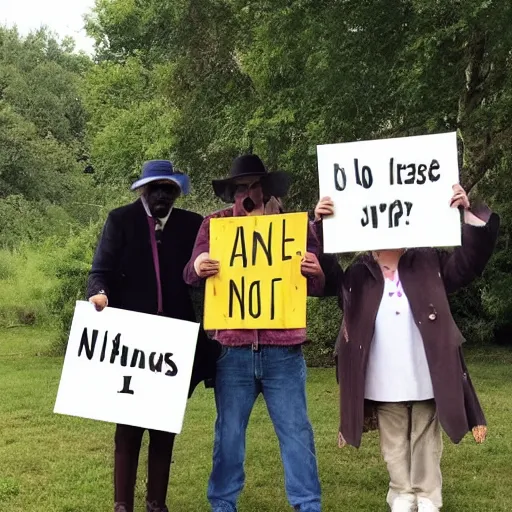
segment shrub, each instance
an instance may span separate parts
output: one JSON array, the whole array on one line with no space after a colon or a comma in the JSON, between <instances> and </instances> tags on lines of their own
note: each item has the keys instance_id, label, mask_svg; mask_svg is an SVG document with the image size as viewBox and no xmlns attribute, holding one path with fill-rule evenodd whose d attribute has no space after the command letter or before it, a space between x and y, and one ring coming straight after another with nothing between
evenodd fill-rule
<instances>
[{"instance_id":1,"label":"shrub","mask_svg":"<svg viewBox=\"0 0 512 512\"><path fill-rule=\"evenodd\" d=\"M70 239L60 251L56 260L50 263L47 268L56 278L56 285L53 289L48 299L48 305L50 312L54 315L59 331L60 336L55 350L60 353L64 352L75 307L76 301L85 299L87 279L101 227L100 223L94 223Z\"/></svg>"},{"instance_id":2,"label":"shrub","mask_svg":"<svg viewBox=\"0 0 512 512\"><path fill-rule=\"evenodd\" d=\"M46 299L57 281L45 271L47 260L51 259L49 245L29 246L24 245L15 250L0 249L0 325L4 326L15 325L29 325L47 323L51 322L51 317L46 304Z\"/></svg>"},{"instance_id":3,"label":"shrub","mask_svg":"<svg viewBox=\"0 0 512 512\"><path fill-rule=\"evenodd\" d=\"M305 355L310 366L324 366L333 364L333 354L336 340L340 328L342 315L337 303L337 299L333 297L328 297L324 298L308 298L307 321L307 332L308 342L305 347Z\"/></svg>"},{"instance_id":4,"label":"shrub","mask_svg":"<svg viewBox=\"0 0 512 512\"><path fill-rule=\"evenodd\" d=\"M502 232L495 253L488 264L483 276L466 288L451 297L450 301L454 317L464 336L468 342L475 344L495 342L502 344L512 344L512 295L510 291L512 287L512 252L509 247L510 225L502 222Z\"/></svg>"},{"instance_id":5,"label":"shrub","mask_svg":"<svg viewBox=\"0 0 512 512\"><path fill-rule=\"evenodd\" d=\"M479 279L467 287L449 297L451 310L453 316L464 337L468 343L482 344L490 342L493 337L494 322L486 315L483 308L482 299L483 280Z\"/></svg>"},{"instance_id":6,"label":"shrub","mask_svg":"<svg viewBox=\"0 0 512 512\"><path fill-rule=\"evenodd\" d=\"M70 217L63 207L44 201L32 202L19 195L12 195L0 200L0 236L0 248L12 249L25 244L30 244L34 245L42 242L49 237L64 237L69 235L73 228L77 226L76 222Z\"/></svg>"}]
</instances>

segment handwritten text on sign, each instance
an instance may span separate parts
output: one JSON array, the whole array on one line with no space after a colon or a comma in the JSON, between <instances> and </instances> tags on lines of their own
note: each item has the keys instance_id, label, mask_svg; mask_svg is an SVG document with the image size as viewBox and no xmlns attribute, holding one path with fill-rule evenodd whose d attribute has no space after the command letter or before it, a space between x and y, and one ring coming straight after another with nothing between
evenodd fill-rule
<instances>
[{"instance_id":1,"label":"handwritten text on sign","mask_svg":"<svg viewBox=\"0 0 512 512\"><path fill-rule=\"evenodd\" d=\"M77 302L66 353L63 370L54 412L69 415L177 433L181 430L187 399L199 326L195 323L122 310L108 307L99 314L88 302Z\"/></svg>"},{"instance_id":2,"label":"handwritten text on sign","mask_svg":"<svg viewBox=\"0 0 512 512\"><path fill-rule=\"evenodd\" d=\"M308 221L306 212L293 214L234 217L214 219L210 220L210 258L220 261L220 271L218 275L207 280L205 306L205 328L209 330L220 329L260 329L303 328L306 324L306 279L301 275L300 264L306 250Z\"/></svg>"},{"instance_id":3,"label":"handwritten text on sign","mask_svg":"<svg viewBox=\"0 0 512 512\"><path fill-rule=\"evenodd\" d=\"M317 146L320 189L321 197L330 196L335 204L335 216L324 221L324 247L326 252L348 252L398 248L460 245L461 237L459 216L456 210L450 208L450 200L453 193L452 186L459 181L456 139L456 133L443 134Z\"/></svg>"}]
</instances>

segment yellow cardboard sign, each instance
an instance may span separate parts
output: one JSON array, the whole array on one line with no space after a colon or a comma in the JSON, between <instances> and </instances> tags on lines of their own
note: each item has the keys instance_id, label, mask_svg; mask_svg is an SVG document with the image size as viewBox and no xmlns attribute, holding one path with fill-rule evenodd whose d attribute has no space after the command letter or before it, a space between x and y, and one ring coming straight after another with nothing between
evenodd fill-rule
<instances>
[{"instance_id":1,"label":"yellow cardboard sign","mask_svg":"<svg viewBox=\"0 0 512 512\"><path fill-rule=\"evenodd\" d=\"M307 287L306 280L301 273L301 261L306 251L308 220L306 213L251 216L210 219L210 258L220 262L220 272L206 281L204 327L208 330L239 329L277 329L304 328L306 324L306 309Z\"/></svg>"}]
</instances>

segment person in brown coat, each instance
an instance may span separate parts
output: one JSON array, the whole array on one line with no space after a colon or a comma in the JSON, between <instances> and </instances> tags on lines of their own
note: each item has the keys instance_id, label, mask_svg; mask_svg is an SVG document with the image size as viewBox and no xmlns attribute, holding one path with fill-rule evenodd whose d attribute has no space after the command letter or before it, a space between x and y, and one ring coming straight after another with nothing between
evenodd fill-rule
<instances>
[{"instance_id":1,"label":"person in brown coat","mask_svg":"<svg viewBox=\"0 0 512 512\"><path fill-rule=\"evenodd\" d=\"M393 512L436 512L442 507L440 462L442 450L441 426L454 443L458 443L472 429L476 442L483 442L486 434L486 421L463 358L461 346L464 340L450 312L448 295L465 286L481 274L494 249L499 226L499 217L485 207L471 209L467 195L460 185L455 185L451 206L463 209L462 245L451 252L435 249L382 250L360 256L345 271L327 254L321 261L326 278L326 294L335 290L345 315L337 344L337 370L340 387L341 419L339 434L340 447L348 443L359 448L363 431L378 425L382 453L388 469L390 480L387 502ZM320 236L322 217L334 214L334 206L330 198L322 198L315 209L315 218Z\"/></svg>"}]
</instances>

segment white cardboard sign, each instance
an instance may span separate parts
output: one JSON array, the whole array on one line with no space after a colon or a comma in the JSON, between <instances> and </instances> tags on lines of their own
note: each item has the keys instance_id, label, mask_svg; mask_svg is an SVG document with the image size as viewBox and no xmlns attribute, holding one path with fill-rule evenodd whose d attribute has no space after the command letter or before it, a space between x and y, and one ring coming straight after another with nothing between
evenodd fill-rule
<instances>
[{"instance_id":1,"label":"white cardboard sign","mask_svg":"<svg viewBox=\"0 0 512 512\"><path fill-rule=\"evenodd\" d=\"M183 423L199 328L199 324L170 318L139 313L109 307L98 313L92 304L77 300L54 411L56 413L176 433L180 433Z\"/></svg>"},{"instance_id":2,"label":"white cardboard sign","mask_svg":"<svg viewBox=\"0 0 512 512\"><path fill-rule=\"evenodd\" d=\"M434 247L457 246L461 244L460 216L457 210L450 207L450 200L453 194L452 186L459 182L458 158L455 132L451 133L324 145L317 146L320 197L330 196L335 204L335 215L324 220L324 251L330 253L420 247Z\"/></svg>"}]
</instances>

